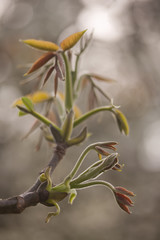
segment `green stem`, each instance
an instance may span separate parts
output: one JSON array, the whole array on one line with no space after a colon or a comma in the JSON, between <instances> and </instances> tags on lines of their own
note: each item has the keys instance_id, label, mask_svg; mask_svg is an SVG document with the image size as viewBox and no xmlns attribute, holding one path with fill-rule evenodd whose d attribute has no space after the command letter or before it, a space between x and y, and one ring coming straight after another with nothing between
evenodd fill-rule
<instances>
[{"instance_id":1,"label":"green stem","mask_svg":"<svg viewBox=\"0 0 160 240\"><path fill-rule=\"evenodd\" d=\"M51 192L67 192L65 193L69 192L70 189L69 186L68 187L65 183L61 183L52 188Z\"/></svg>"},{"instance_id":2,"label":"green stem","mask_svg":"<svg viewBox=\"0 0 160 240\"><path fill-rule=\"evenodd\" d=\"M97 166L102 163L103 160L100 160L96 162L90 166L77 177L72 180L72 184L75 184L73 183L78 184L79 184L89 179L90 178L86 179L86 176L87 172L89 172L89 170L95 167L96 166Z\"/></svg>"},{"instance_id":3,"label":"green stem","mask_svg":"<svg viewBox=\"0 0 160 240\"><path fill-rule=\"evenodd\" d=\"M81 154L76 163L74 167L70 173L66 178L65 182L68 183L66 182L70 182L70 180L74 177L81 165L85 157L89 152L91 150L95 148L93 147L95 147L102 144L102 142L97 142L92 144L91 143L88 147L87 146ZM105 145L105 142L104 143Z\"/></svg>"},{"instance_id":4,"label":"green stem","mask_svg":"<svg viewBox=\"0 0 160 240\"><path fill-rule=\"evenodd\" d=\"M51 121L47 118L40 114L34 111L31 111L30 114L42 122L48 126L52 125L52 126L58 130L60 133L61 131L62 130Z\"/></svg>"},{"instance_id":5,"label":"green stem","mask_svg":"<svg viewBox=\"0 0 160 240\"><path fill-rule=\"evenodd\" d=\"M76 183L71 181L70 183L70 187L73 188L78 189L85 188L97 185L102 185L106 187L107 187L114 192L115 191L115 187L111 184L107 182L101 180L97 180L95 181L88 182L86 183L76 184Z\"/></svg>"},{"instance_id":6,"label":"green stem","mask_svg":"<svg viewBox=\"0 0 160 240\"><path fill-rule=\"evenodd\" d=\"M73 87L74 87L77 77L78 68L79 58L80 60L80 55L79 53L76 57L75 68L73 82Z\"/></svg>"},{"instance_id":7,"label":"green stem","mask_svg":"<svg viewBox=\"0 0 160 240\"><path fill-rule=\"evenodd\" d=\"M73 97L72 88L72 83L71 74L69 62L64 52L62 52L62 56L64 60L66 72L65 87L65 106L68 111L72 108L73 103L72 102Z\"/></svg>"},{"instance_id":8,"label":"green stem","mask_svg":"<svg viewBox=\"0 0 160 240\"><path fill-rule=\"evenodd\" d=\"M81 154L74 167L70 173L66 178L65 180L66 184L67 182L71 182L70 181L74 176L78 170L84 159L84 158L87 154L93 147L93 145L89 145Z\"/></svg>"},{"instance_id":9,"label":"green stem","mask_svg":"<svg viewBox=\"0 0 160 240\"><path fill-rule=\"evenodd\" d=\"M102 107L96 108L92 110L81 116L81 117L74 121L73 127L75 127L87 119L91 116L101 111L113 111L111 110L115 107L113 106L106 106Z\"/></svg>"}]
</instances>

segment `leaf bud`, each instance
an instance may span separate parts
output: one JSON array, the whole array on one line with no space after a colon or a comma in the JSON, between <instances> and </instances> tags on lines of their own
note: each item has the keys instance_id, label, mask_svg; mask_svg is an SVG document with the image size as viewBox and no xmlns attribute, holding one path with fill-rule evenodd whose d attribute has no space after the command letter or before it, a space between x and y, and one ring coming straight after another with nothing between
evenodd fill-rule
<instances>
[{"instance_id":1,"label":"leaf bud","mask_svg":"<svg viewBox=\"0 0 160 240\"><path fill-rule=\"evenodd\" d=\"M85 127L80 133L78 136L69 140L68 139L67 145L70 146L79 144L85 140L87 136L87 127Z\"/></svg>"},{"instance_id":2,"label":"leaf bud","mask_svg":"<svg viewBox=\"0 0 160 240\"><path fill-rule=\"evenodd\" d=\"M68 140L70 137L72 133L73 126L74 114L73 110L71 108L71 110L67 115L65 120L64 121L62 128L62 133L61 131L64 140Z\"/></svg>"},{"instance_id":3,"label":"leaf bud","mask_svg":"<svg viewBox=\"0 0 160 240\"><path fill-rule=\"evenodd\" d=\"M117 122L120 132L124 132L125 135L128 135L129 133L129 126L127 120L125 116L120 110L116 109L114 109L113 112L115 115Z\"/></svg>"}]
</instances>

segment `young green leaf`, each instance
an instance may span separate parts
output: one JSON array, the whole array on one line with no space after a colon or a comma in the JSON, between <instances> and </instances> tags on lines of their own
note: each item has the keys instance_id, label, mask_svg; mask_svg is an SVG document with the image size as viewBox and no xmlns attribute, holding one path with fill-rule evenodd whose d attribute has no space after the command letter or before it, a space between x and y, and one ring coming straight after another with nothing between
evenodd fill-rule
<instances>
[{"instance_id":1,"label":"young green leaf","mask_svg":"<svg viewBox=\"0 0 160 240\"><path fill-rule=\"evenodd\" d=\"M34 111L34 106L32 101L30 101L32 100L26 97L22 97L22 101L24 105L25 105L28 110L33 111Z\"/></svg>"},{"instance_id":2,"label":"young green leaf","mask_svg":"<svg viewBox=\"0 0 160 240\"><path fill-rule=\"evenodd\" d=\"M67 141L68 146L76 145L79 144L85 140L87 136L87 127L85 127L80 133L79 135L74 138L71 139Z\"/></svg>"},{"instance_id":3,"label":"young green leaf","mask_svg":"<svg viewBox=\"0 0 160 240\"><path fill-rule=\"evenodd\" d=\"M57 51L59 48L59 46L52 42L40 40L31 39L27 39L25 40L20 40L23 42L28 45L37 49L43 50L46 51Z\"/></svg>"},{"instance_id":4,"label":"young green leaf","mask_svg":"<svg viewBox=\"0 0 160 240\"><path fill-rule=\"evenodd\" d=\"M64 121L62 128L62 135L64 139L64 140L68 140L70 137L72 133L73 125L74 113L72 109L71 110L67 115Z\"/></svg>"},{"instance_id":5,"label":"young green leaf","mask_svg":"<svg viewBox=\"0 0 160 240\"><path fill-rule=\"evenodd\" d=\"M71 35L65 39L60 43L61 48L65 51L73 47L80 39L87 30L83 30L85 31L78 32Z\"/></svg>"},{"instance_id":6,"label":"young green leaf","mask_svg":"<svg viewBox=\"0 0 160 240\"><path fill-rule=\"evenodd\" d=\"M18 115L19 117L27 115L29 113L22 112L24 111L19 111Z\"/></svg>"},{"instance_id":7,"label":"young green leaf","mask_svg":"<svg viewBox=\"0 0 160 240\"><path fill-rule=\"evenodd\" d=\"M128 135L129 133L129 126L127 120L125 116L120 110L116 109L112 112L114 112L117 122L118 126L120 130L120 131L125 133L125 135Z\"/></svg>"}]
</instances>

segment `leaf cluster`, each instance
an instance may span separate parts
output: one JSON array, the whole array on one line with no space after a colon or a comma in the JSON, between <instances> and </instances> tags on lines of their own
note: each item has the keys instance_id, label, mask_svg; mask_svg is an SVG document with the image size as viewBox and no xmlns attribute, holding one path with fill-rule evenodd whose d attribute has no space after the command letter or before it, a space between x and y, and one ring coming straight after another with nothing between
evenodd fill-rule
<instances>
[{"instance_id":1,"label":"leaf cluster","mask_svg":"<svg viewBox=\"0 0 160 240\"><path fill-rule=\"evenodd\" d=\"M23 43L36 49L44 52L32 65L30 69L24 74L25 82L28 82L27 78L31 76L32 81L38 76L41 83L40 89L18 99L12 104L19 109L19 116L23 116L29 114L36 118L33 124L24 138L28 137L34 131L39 128L41 132L40 138L37 147L38 150L43 139L47 140L50 146L56 146L56 154L58 153L59 158L64 155L67 148L82 143L90 135L87 131L87 126L83 127L77 136L74 136L74 129L79 125L100 112L110 112L115 118L120 131L126 135L130 134L127 120L124 114L120 111L119 106L115 106L112 99L109 96L101 87L101 82L110 83L115 81L110 78L102 76L96 73L88 73L81 75L79 73L79 60L85 50L88 46L92 38L92 34L89 36L84 36L86 30L72 34L63 40L59 45L55 43L41 40L30 39L22 40ZM77 194L75 190L95 185L105 185L112 191L117 198L118 203L121 208L127 212L130 213L125 201L119 202L117 189L108 182L94 180L108 170L114 170L121 171L123 166L119 162L117 153L110 153L103 148L107 148L116 152L116 142L111 141L109 142L99 142L89 145L81 154L75 165L68 176L64 180L61 184L54 186L51 179L51 175L57 163L53 163L54 159L40 175L39 180L41 184L46 183L45 189L48 193L48 199L42 203L48 206L55 206L58 211L48 214L46 221L47 223L52 215L59 215L60 209L58 202L69 194L69 202L72 203ZM99 159L95 162L87 169L75 178L74 177L90 150L94 150L98 155ZM76 103L82 92L87 87L91 88L88 97L88 111L82 112L80 108ZM80 40L79 52L75 54L75 60L73 63L73 48ZM49 81L54 83L52 91L44 91L44 87ZM98 99L98 95L103 96L108 103L104 106L100 106ZM43 113L37 112L36 104L41 104L43 108ZM61 81L64 91L60 90L58 84ZM132 204L127 197L128 203ZM126 196L121 198L126 199Z\"/></svg>"}]
</instances>

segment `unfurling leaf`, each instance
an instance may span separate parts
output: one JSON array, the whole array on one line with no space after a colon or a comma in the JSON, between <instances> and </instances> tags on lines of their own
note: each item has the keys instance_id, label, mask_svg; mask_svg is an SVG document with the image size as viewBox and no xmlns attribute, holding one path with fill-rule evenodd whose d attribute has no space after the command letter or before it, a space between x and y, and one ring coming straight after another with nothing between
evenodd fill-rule
<instances>
[{"instance_id":1,"label":"unfurling leaf","mask_svg":"<svg viewBox=\"0 0 160 240\"><path fill-rule=\"evenodd\" d=\"M33 111L34 111L34 106L32 100L26 97L23 97L21 98L23 103L26 107L28 110Z\"/></svg>"},{"instance_id":2,"label":"unfurling leaf","mask_svg":"<svg viewBox=\"0 0 160 240\"><path fill-rule=\"evenodd\" d=\"M68 146L76 145L79 144L85 140L87 136L87 127L85 127L80 133L77 137L71 139L67 142Z\"/></svg>"},{"instance_id":3,"label":"unfurling leaf","mask_svg":"<svg viewBox=\"0 0 160 240\"><path fill-rule=\"evenodd\" d=\"M64 139L64 140L68 140L70 137L72 132L73 126L74 113L72 109L67 115L64 121L62 128L62 135Z\"/></svg>"},{"instance_id":4,"label":"unfurling leaf","mask_svg":"<svg viewBox=\"0 0 160 240\"><path fill-rule=\"evenodd\" d=\"M93 164L87 169L83 172L77 177L76 182L79 183L92 179L99 177L102 173L107 171L108 170L112 169L117 162L118 161L117 157L117 153L112 153L114 154L111 154L104 159L98 161Z\"/></svg>"},{"instance_id":5,"label":"unfurling leaf","mask_svg":"<svg viewBox=\"0 0 160 240\"><path fill-rule=\"evenodd\" d=\"M125 135L128 135L129 133L129 126L127 120L125 116L120 110L116 109L112 112L114 112L118 125L118 126L120 130L120 131L125 133Z\"/></svg>"},{"instance_id":6,"label":"unfurling leaf","mask_svg":"<svg viewBox=\"0 0 160 240\"><path fill-rule=\"evenodd\" d=\"M87 30L83 30L85 31L78 32L71 35L65 39L60 43L61 48L65 51L71 48L79 41L82 36Z\"/></svg>"},{"instance_id":7,"label":"unfurling leaf","mask_svg":"<svg viewBox=\"0 0 160 240\"><path fill-rule=\"evenodd\" d=\"M19 111L18 115L19 117L24 116L27 114L29 114L22 111Z\"/></svg>"},{"instance_id":8,"label":"unfurling leaf","mask_svg":"<svg viewBox=\"0 0 160 240\"><path fill-rule=\"evenodd\" d=\"M33 63L32 67L28 70L28 72L23 75L25 76L37 70L43 66L45 64L52 58L55 56L52 52L49 52L43 55L37 60Z\"/></svg>"},{"instance_id":9,"label":"unfurling leaf","mask_svg":"<svg viewBox=\"0 0 160 240\"><path fill-rule=\"evenodd\" d=\"M21 41L30 46L34 47L34 48L46 51L57 51L59 48L59 46L52 42L40 40L30 39L26 39L28 40L21 40Z\"/></svg>"}]
</instances>

